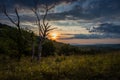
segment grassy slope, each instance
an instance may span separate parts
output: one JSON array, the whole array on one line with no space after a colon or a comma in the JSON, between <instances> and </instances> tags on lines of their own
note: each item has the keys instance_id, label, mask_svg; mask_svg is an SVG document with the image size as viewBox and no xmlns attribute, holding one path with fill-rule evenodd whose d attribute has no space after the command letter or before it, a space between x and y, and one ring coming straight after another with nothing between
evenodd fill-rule
<instances>
[{"instance_id":1,"label":"grassy slope","mask_svg":"<svg viewBox=\"0 0 120 80\"><path fill-rule=\"evenodd\" d=\"M104 51L100 52L97 51L96 54L88 55L86 54L86 56L84 53L94 53L94 51L91 51L89 52L89 48L79 48L83 50L79 53L84 55L79 56L75 55L67 56L58 56L52 57L54 56L48 57L46 57L42 59L41 64L35 62L31 63L30 61L30 57L22 57L21 61L19 63L14 59L10 59L12 58L3 54L0 54L0 80L118 80L120 79L119 74L120 76L120 51L113 51L108 54L104 54L105 53ZM6 53L10 52L14 53L15 52L14 49L16 49L14 42L11 38L15 38L17 30L14 28L8 27L10 26L2 25L0 23L0 51L3 47L3 52L6 51ZM61 46L66 45L62 43L53 42L57 48L57 50L59 50ZM29 33L25 32L27 36ZM13 45L12 46L12 47L9 46ZM102 52L103 54L101 54Z\"/></svg>"},{"instance_id":2,"label":"grassy slope","mask_svg":"<svg viewBox=\"0 0 120 80\"><path fill-rule=\"evenodd\" d=\"M18 31L17 28L6 25L0 24L0 54L4 54L12 56L14 55L15 57L18 52L17 43L18 36L17 38L18 35ZM31 55L31 46L32 44L31 33L23 29L22 30L22 35L23 35L25 39L24 40L22 39L24 44L23 48L24 46L24 53L21 53L27 55ZM54 52L55 54L59 53L63 53L59 51L61 51L61 47L62 47L66 45L68 44L66 44L54 41L47 40L45 41L50 43L46 43L44 44L49 44L53 43L53 45L55 48L55 52ZM35 51L37 51L38 41L38 37L34 35L35 49ZM70 45L66 46L71 48L74 47ZM68 51L66 52L72 52L70 51L66 50ZM46 50L46 49L47 48L43 49Z\"/></svg>"},{"instance_id":3,"label":"grassy slope","mask_svg":"<svg viewBox=\"0 0 120 80\"><path fill-rule=\"evenodd\" d=\"M27 59L26 57L21 60L21 62L15 62L15 60L9 60L9 57L6 58L6 57L1 56L0 59L1 63L0 66L0 80L119 80L120 78L120 52L112 52L114 53L105 54L91 55L73 56L60 56L43 58L41 62L41 64L35 62L31 63L29 59L31 59L28 57Z\"/></svg>"},{"instance_id":4,"label":"grassy slope","mask_svg":"<svg viewBox=\"0 0 120 80\"><path fill-rule=\"evenodd\" d=\"M18 53L17 42L18 36L18 32L17 28L13 27L11 27L7 25L0 24L0 54L8 54L6 55L10 54L9 55L13 54L17 54ZM30 47L30 42L28 42L26 40L28 40L30 41L31 36L30 38L31 34L32 33L27 32L27 31L22 29L22 34L23 34L25 38L24 42L26 41L26 43L23 45L28 48L25 48L25 50L29 52L30 50L28 49L32 47Z\"/></svg>"}]
</instances>

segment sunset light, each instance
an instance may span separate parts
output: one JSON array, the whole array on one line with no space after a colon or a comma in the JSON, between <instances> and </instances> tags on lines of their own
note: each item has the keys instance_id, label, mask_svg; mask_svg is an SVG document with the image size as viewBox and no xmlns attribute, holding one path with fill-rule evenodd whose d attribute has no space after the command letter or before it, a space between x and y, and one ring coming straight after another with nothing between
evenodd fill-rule
<instances>
[{"instance_id":1,"label":"sunset light","mask_svg":"<svg viewBox=\"0 0 120 80\"><path fill-rule=\"evenodd\" d=\"M56 40L58 36L58 34L54 32L55 33L51 33L50 36L50 37L52 40Z\"/></svg>"},{"instance_id":2,"label":"sunset light","mask_svg":"<svg viewBox=\"0 0 120 80\"><path fill-rule=\"evenodd\" d=\"M0 0L0 80L120 80L120 0Z\"/></svg>"}]
</instances>

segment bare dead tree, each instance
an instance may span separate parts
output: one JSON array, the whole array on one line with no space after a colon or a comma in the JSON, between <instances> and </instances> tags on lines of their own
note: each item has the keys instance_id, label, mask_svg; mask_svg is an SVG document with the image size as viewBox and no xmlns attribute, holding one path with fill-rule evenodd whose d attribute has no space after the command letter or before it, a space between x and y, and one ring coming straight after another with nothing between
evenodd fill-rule
<instances>
[{"instance_id":1,"label":"bare dead tree","mask_svg":"<svg viewBox=\"0 0 120 80\"><path fill-rule=\"evenodd\" d=\"M18 12L18 8L15 7L14 11L17 19L17 21L16 21L11 17L10 16L8 12L7 11L6 6L3 6L2 10L5 15L9 20L9 21L17 27L18 31L17 35L19 35L15 37L17 37L17 41L15 42L17 42L18 52L18 60L20 60L22 52L23 52L23 44L22 40L23 36L22 38L22 33L20 25L20 17Z\"/></svg>"},{"instance_id":2,"label":"bare dead tree","mask_svg":"<svg viewBox=\"0 0 120 80\"><path fill-rule=\"evenodd\" d=\"M34 13L37 19L36 21L37 23L39 34L39 38L38 49L38 53L37 60L39 61L41 59L42 51L42 45L48 35L50 31L55 29L56 28L51 28L51 24L50 26L48 22L46 22L46 18L48 14L49 10L50 10L56 5L48 6L47 4L43 7L45 11L44 10L45 14L41 16L43 16L42 19L39 11L39 7L38 9L37 4L36 5L32 10Z\"/></svg>"}]
</instances>

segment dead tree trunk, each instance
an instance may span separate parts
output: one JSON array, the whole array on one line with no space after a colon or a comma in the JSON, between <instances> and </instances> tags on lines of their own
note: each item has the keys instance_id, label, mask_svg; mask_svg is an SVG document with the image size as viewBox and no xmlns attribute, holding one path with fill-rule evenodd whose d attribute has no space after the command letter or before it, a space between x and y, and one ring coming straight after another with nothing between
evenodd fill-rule
<instances>
[{"instance_id":1,"label":"dead tree trunk","mask_svg":"<svg viewBox=\"0 0 120 80\"><path fill-rule=\"evenodd\" d=\"M40 41L38 47L38 54L37 59L38 61L41 60L42 52L42 41Z\"/></svg>"},{"instance_id":2,"label":"dead tree trunk","mask_svg":"<svg viewBox=\"0 0 120 80\"><path fill-rule=\"evenodd\" d=\"M39 8L38 7L34 7L32 10L34 13L37 19L36 21L37 23L39 34L39 38L38 49L38 53L37 60L40 61L42 53L42 45L49 33L49 31L53 30L54 29L56 28L51 28L51 24L50 26L49 23L46 23L46 18L48 14L48 11L54 7L56 5L50 6L47 5L47 3L44 7L44 12L45 10L44 14L45 13L44 15L40 15ZM42 18L40 17L43 16ZM36 4L36 6L37 6L37 5Z\"/></svg>"}]
</instances>

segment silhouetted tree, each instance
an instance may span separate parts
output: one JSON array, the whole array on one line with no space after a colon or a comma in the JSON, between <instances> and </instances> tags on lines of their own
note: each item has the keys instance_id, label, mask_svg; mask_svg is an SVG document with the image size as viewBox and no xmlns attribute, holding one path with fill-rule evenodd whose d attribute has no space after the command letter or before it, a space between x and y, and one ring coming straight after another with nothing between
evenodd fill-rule
<instances>
[{"instance_id":1,"label":"silhouetted tree","mask_svg":"<svg viewBox=\"0 0 120 80\"><path fill-rule=\"evenodd\" d=\"M50 10L56 5L48 6L46 3L43 8L44 9L44 13L46 14L42 15L43 16L41 19L41 16L39 8L37 2L38 4L39 0L34 0L35 5L33 9L32 7L32 10L34 13L37 19L36 21L37 23L39 34L39 38L38 49L38 53L37 60L39 61L41 59L42 51L42 45L49 33L49 31L53 30L56 28L51 28L51 24L50 26L49 24L50 23L46 22L46 18L49 10Z\"/></svg>"},{"instance_id":2,"label":"silhouetted tree","mask_svg":"<svg viewBox=\"0 0 120 80\"><path fill-rule=\"evenodd\" d=\"M5 5L3 5L2 10L5 15L9 20L9 21L17 27L18 32L17 33L17 37L16 35L17 39L17 42L16 40L17 44L18 52L19 56L18 54L18 60L20 60L21 56L21 55L23 52L23 47L24 43L23 45L23 39L22 32L20 24L20 18L19 14L18 9L17 7L14 8L15 16L16 14L17 21L12 18L9 14L7 10Z\"/></svg>"}]
</instances>

